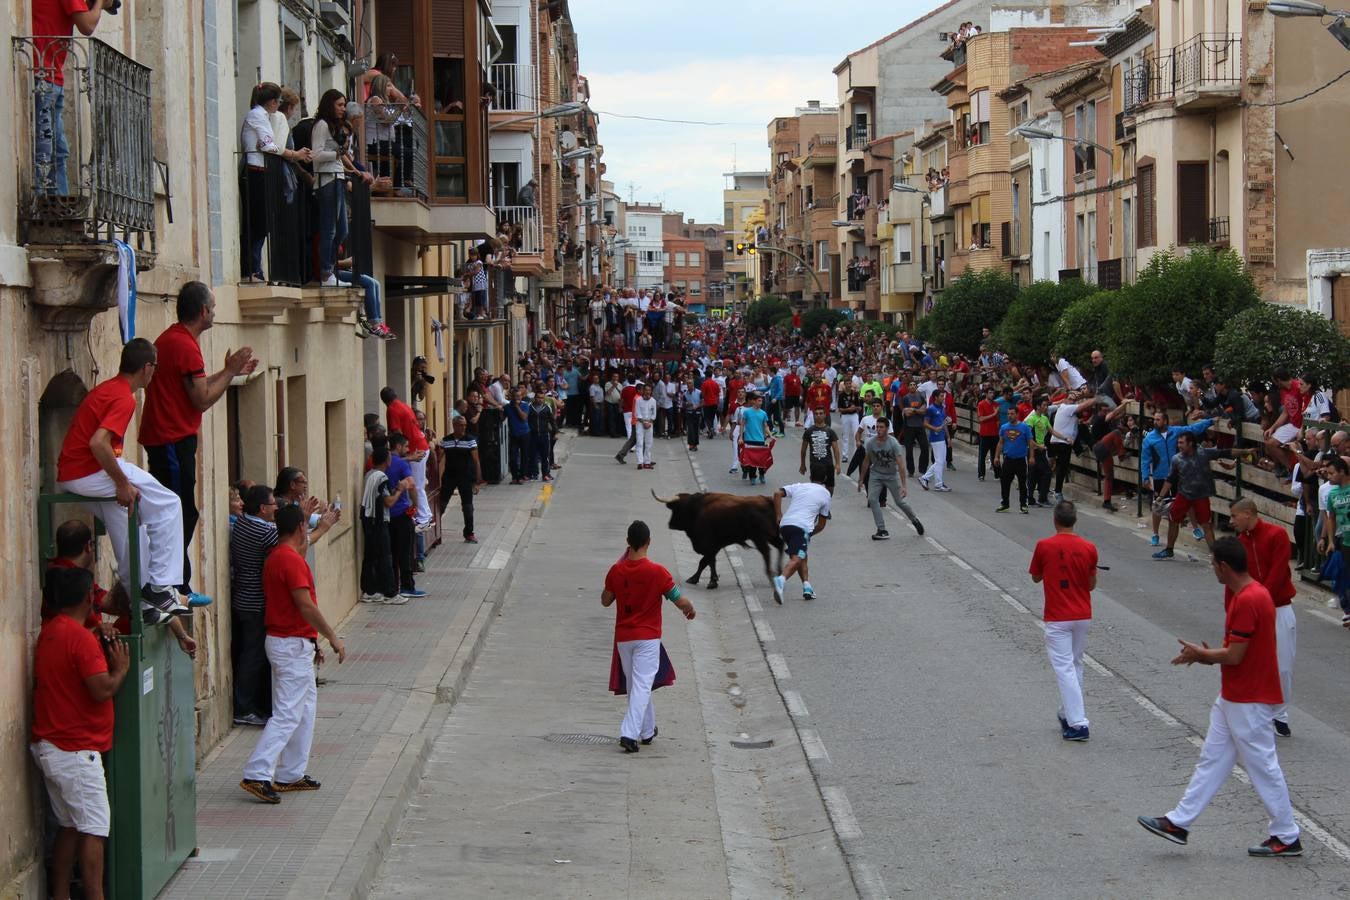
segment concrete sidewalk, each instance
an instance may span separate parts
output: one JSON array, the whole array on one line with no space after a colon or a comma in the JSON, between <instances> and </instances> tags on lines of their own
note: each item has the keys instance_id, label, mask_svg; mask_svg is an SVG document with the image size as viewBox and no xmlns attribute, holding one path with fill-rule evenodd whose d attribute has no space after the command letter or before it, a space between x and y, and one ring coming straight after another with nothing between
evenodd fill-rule
<instances>
[{"instance_id":1,"label":"concrete sidewalk","mask_svg":"<svg viewBox=\"0 0 1350 900\"><path fill-rule=\"evenodd\" d=\"M285 795L278 807L257 803L238 787L242 768L261 730L237 727L198 771L198 855L188 860L160 896L164 898L363 897L423 768L429 747L461 693L512 578L519 546L526 542L551 491L536 484L519 487L504 485L484 487L474 502L480 544L465 544L457 540L458 502L448 509L447 541L430 554L418 584L429 596L399 607L360 604L338 628L350 651L341 667L331 659L322 669L310 773L324 785L320 792ZM571 439L563 438L557 448L563 459Z\"/></svg>"}]
</instances>

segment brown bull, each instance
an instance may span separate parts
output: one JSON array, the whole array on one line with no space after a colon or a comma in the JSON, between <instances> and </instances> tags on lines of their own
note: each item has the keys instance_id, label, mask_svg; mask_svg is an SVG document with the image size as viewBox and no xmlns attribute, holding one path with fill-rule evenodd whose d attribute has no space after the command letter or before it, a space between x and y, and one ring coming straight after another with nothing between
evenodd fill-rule
<instances>
[{"instance_id":1,"label":"brown bull","mask_svg":"<svg viewBox=\"0 0 1350 900\"><path fill-rule=\"evenodd\" d=\"M653 490L653 497L671 510L670 529L684 532L700 557L698 569L686 582L697 585L705 568L710 569L709 590L719 586L715 555L728 546L753 544L763 558L766 575L771 581L774 573L770 566L768 549L771 545L778 549L780 563L784 544L779 536L772 497L753 495L746 496L721 493L682 493L668 499L658 497Z\"/></svg>"}]
</instances>

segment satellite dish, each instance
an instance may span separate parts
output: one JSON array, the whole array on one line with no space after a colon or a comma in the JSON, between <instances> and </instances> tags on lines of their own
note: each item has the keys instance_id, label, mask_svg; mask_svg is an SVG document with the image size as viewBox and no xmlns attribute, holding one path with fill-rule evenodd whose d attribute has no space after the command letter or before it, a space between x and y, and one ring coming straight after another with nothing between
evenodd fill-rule
<instances>
[{"instance_id":1,"label":"satellite dish","mask_svg":"<svg viewBox=\"0 0 1350 900\"><path fill-rule=\"evenodd\" d=\"M564 152L572 150L576 148L578 144L576 136L569 130L563 130L558 136L558 143Z\"/></svg>"}]
</instances>

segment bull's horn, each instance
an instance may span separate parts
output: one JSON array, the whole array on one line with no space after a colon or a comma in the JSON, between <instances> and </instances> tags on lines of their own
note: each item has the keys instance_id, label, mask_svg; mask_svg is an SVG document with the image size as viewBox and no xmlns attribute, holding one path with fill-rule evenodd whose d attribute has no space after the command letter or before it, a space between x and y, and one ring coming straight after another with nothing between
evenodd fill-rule
<instances>
[{"instance_id":1,"label":"bull's horn","mask_svg":"<svg viewBox=\"0 0 1350 900\"><path fill-rule=\"evenodd\" d=\"M651 490L652 495L656 501L662 504L668 504L676 498L662 498L656 495L654 489Z\"/></svg>"}]
</instances>

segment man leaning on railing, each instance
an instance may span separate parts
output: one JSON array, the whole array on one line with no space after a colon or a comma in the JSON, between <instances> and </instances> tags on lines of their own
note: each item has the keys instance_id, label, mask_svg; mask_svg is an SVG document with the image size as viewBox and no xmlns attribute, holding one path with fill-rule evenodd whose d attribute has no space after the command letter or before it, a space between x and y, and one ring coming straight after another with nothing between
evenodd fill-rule
<instances>
[{"instance_id":1,"label":"man leaning on railing","mask_svg":"<svg viewBox=\"0 0 1350 900\"><path fill-rule=\"evenodd\" d=\"M104 11L115 15L122 0L32 0L32 25L35 36L34 83L34 191L39 194L69 195L66 163L69 153L64 124L64 66L72 35L76 27L84 37L93 34Z\"/></svg>"}]
</instances>

